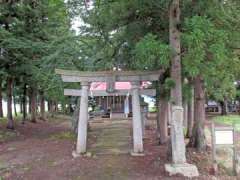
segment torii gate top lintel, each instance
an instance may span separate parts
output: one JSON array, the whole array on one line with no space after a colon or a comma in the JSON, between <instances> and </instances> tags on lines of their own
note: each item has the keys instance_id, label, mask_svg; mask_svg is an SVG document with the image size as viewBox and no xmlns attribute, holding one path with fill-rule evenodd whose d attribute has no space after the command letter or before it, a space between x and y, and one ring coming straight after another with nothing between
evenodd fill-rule
<instances>
[{"instance_id":1,"label":"torii gate top lintel","mask_svg":"<svg viewBox=\"0 0 240 180\"><path fill-rule=\"evenodd\" d=\"M92 71L94 72L88 71L77 71L67 70L57 69L55 70L56 74L62 75L61 76L63 81L66 82L103 82L108 81L114 77L114 80L117 81L121 82L128 81L155 81L159 80L160 75L164 72L164 70L152 71Z\"/></svg>"}]
</instances>

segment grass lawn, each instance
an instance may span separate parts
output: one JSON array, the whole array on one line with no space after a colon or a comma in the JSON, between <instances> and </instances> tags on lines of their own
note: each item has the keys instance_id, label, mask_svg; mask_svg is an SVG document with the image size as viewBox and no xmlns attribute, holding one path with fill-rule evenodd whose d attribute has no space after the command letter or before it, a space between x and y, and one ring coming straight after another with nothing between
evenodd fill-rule
<instances>
[{"instance_id":1,"label":"grass lawn","mask_svg":"<svg viewBox=\"0 0 240 180\"><path fill-rule=\"evenodd\" d=\"M229 115L225 116L218 116L214 118L214 121L218 123L229 125L235 125L235 126L238 132L239 130L240 132L240 115Z\"/></svg>"}]
</instances>

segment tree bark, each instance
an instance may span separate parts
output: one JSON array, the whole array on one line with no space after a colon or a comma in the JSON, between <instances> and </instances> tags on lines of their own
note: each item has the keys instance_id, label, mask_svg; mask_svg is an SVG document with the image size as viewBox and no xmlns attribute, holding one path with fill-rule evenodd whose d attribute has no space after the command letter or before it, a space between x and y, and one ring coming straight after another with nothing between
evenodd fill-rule
<instances>
[{"instance_id":1,"label":"tree bark","mask_svg":"<svg viewBox=\"0 0 240 180\"><path fill-rule=\"evenodd\" d=\"M159 106L160 110L159 108L160 115L158 117L160 132L160 138L159 143L162 144L166 144L168 140L168 100L164 98L160 98L159 102L160 108Z\"/></svg>"},{"instance_id":2,"label":"tree bark","mask_svg":"<svg viewBox=\"0 0 240 180\"><path fill-rule=\"evenodd\" d=\"M188 124L188 104L189 103L185 102L183 104L183 124L184 128L186 128L187 130Z\"/></svg>"},{"instance_id":3,"label":"tree bark","mask_svg":"<svg viewBox=\"0 0 240 180\"><path fill-rule=\"evenodd\" d=\"M20 114L24 113L23 112L23 107L22 98L20 101L19 107L20 105Z\"/></svg>"},{"instance_id":4,"label":"tree bark","mask_svg":"<svg viewBox=\"0 0 240 180\"><path fill-rule=\"evenodd\" d=\"M31 122L36 123L36 106L37 108L36 101L36 97L37 93L36 95L36 89L35 88L31 88L31 90L29 91L31 91L30 95L31 103L31 109L30 107L31 111Z\"/></svg>"},{"instance_id":5,"label":"tree bark","mask_svg":"<svg viewBox=\"0 0 240 180\"><path fill-rule=\"evenodd\" d=\"M54 112L57 113L58 111L58 105L57 101L54 101Z\"/></svg>"},{"instance_id":6,"label":"tree bark","mask_svg":"<svg viewBox=\"0 0 240 180\"><path fill-rule=\"evenodd\" d=\"M52 100L49 100L49 108L50 116L53 117L54 117L54 106L53 108L54 104Z\"/></svg>"},{"instance_id":7,"label":"tree bark","mask_svg":"<svg viewBox=\"0 0 240 180\"><path fill-rule=\"evenodd\" d=\"M227 108L228 105L228 103L225 97L224 100L220 102L221 108L221 115L227 115L228 113L228 109L227 111L228 106Z\"/></svg>"},{"instance_id":8,"label":"tree bark","mask_svg":"<svg viewBox=\"0 0 240 180\"><path fill-rule=\"evenodd\" d=\"M14 112L14 113L17 118L17 114L16 103L16 98L14 94L13 98Z\"/></svg>"},{"instance_id":9,"label":"tree bark","mask_svg":"<svg viewBox=\"0 0 240 180\"><path fill-rule=\"evenodd\" d=\"M3 102L2 93L2 81L0 78L0 118L4 117L3 116L3 109L2 100Z\"/></svg>"},{"instance_id":10,"label":"tree bark","mask_svg":"<svg viewBox=\"0 0 240 180\"><path fill-rule=\"evenodd\" d=\"M206 149L206 140L204 132L205 114L205 96L204 81L200 74L194 80L194 122L193 133L191 138L189 144L190 147L194 147L199 151L205 151Z\"/></svg>"},{"instance_id":11,"label":"tree bark","mask_svg":"<svg viewBox=\"0 0 240 180\"><path fill-rule=\"evenodd\" d=\"M47 107L49 113L50 111L50 100L47 101Z\"/></svg>"},{"instance_id":12,"label":"tree bark","mask_svg":"<svg viewBox=\"0 0 240 180\"><path fill-rule=\"evenodd\" d=\"M192 133L194 121L194 90L191 86L191 98L188 102L188 124L186 137L189 138L193 137L192 136Z\"/></svg>"},{"instance_id":13,"label":"tree bark","mask_svg":"<svg viewBox=\"0 0 240 180\"><path fill-rule=\"evenodd\" d=\"M27 114L27 105L26 101L27 93L27 85L25 82L23 89L22 103L23 109L23 114L22 123L24 124L26 120Z\"/></svg>"},{"instance_id":14,"label":"tree bark","mask_svg":"<svg viewBox=\"0 0 240 180\"><path fill-rule=\"evenodd\" d=\"M74 109L72 105L72 103L70 103L69 106L69 112L70 114L74 113Z\"/></svg>"},{"instance_id":15,"label":"tree bark","mask_svg":"<svg viewBox=\"0 0 240 180\"><path fill-rule=\"evenodd\" d=\"M62 102L61 105L61 109L63 114L66 114L66 106L65 102Z\"/></svg>"},{"instance_id":16,"label":"tree bark","mask_svg":"<svg viewBox=\"0 0 240 180\"><path fill-rule=\"evenodd\" d=\"M12 130L14 129L14 125L12 113L12 100L13 84L13 79L12 77L8 77L7 80L7 117L8 121L7 125L7 129L12 129Z\"/></svg>"},{"instance_id":17,"label":"tree bark","mask_svg":"<svg viewBox=\"0 0 240 180\"><path fill-rule=\"evenodd\" d=\"M43 91L38 92L40 93L40 119L45 121L46 120L45 115L45 100Z\"/></svg>"},{"instance_id":18,"label":"tree bark","mask_svg":"<svg viewBox=\"0 0 240 180\"><path fill-rule=\"evenodd\" d=\"M180 22L180 13L179 0L172 0L172 2L170 6L169 25L169 38L171 50L171 77L174 81L175 82L175 86L171 89L171 98L173 105L182 106L182 93L181 64L181 60L180 53L181 55L180 38L180 32L179 28Z\"/></svg>"},{"instance_id":19,"label":"tree bark","mask_svg":"<svg viewBox=\"0 0 240 180\"><path fill-rule=\"evenodd\" d=\"M160 122L161 110L161 106L159 98L158 97L156 101L157 113L157 134L158 144L160 145L161 144L160 141Z\"/></svg>"},{"instance_id":20,"label":"tree bark","mask_svg":"<svg viewBox=\"0 0 240 180\"><path fill-rule=\"evenodd\" d=\"M182 107L182 87L181 64L181 57L180 34L180 4L179 0L172 0L170 5L169 14L169 39L171 51L171 66L170 73L171 79L175 82L175 86L171 89L171 99L172 105L174 105ZM169 142L168 143L168 159L170 159L175 163L185 163L186 159L185 154L185 147L182 122L182 117L180 117L179 122L174 119L174 121L172 118L171 129L171 137ZM180 128L179 132L175 132L175 130ZM173 146L174 148L174 153L176 154L171 153L173 152Z\"/></svg>"},{"instance_id":21,"label":"tree bark","mask_svg":"<svg viewBox=\"0 0 240 180\"><path fill-rule=\"evenodd\" d=\"M31 92L32 94L31 89L29 89L29 95L28 96L29 102L28 111L30 115L31 113L31 99L32 101L31 97L31 95L32 97Z\"/></svg>"}]
</instances>

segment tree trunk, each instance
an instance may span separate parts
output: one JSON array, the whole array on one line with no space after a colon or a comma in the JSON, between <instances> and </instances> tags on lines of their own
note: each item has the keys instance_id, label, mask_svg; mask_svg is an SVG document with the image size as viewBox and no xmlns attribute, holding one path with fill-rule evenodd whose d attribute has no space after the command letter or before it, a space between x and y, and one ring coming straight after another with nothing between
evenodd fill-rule
<instances>
[{"instance_id":1,"label":"tree trunk","mask_svg":"<svg viewBox=\"0 0 240 180\"><path fill-rule=\"evenodd\" d=\"M161 117L160 119L161 113L161 106L159 98L158 97L156 101L157 113L157 134L158 144L160 145L161 144L160 141L160 130L161 132L160 127L160 123Z\"/></svg>"},{"instance_id":2,"label":"tree trunk","mask_svg":"<svg viewBox=\"0 0 240 180\"><path fill-rule=\"evenodd\" d=\"M61 104L61 109L63 114L66 114L66 105L63 101Z\"/></svg>"},{"instance_id":3,"label":"tree trunk","mask_svg":"<svg viewBox=\"0 0 240 180\"><path fill-rule=\"evenodd\" d=\"M44 95L43 91L40 91L40 119L45 121L46 120L45 115L45 102Z\"/></svg>"},{"instance_id":4,"label":"tree trunk","mask_svg":"<svg viewBox=\"0 0 240 180\"><path fill-rule=\"evenodd\" d=\"M14 129L14 125L12 113L12 100L13 84L13 79L12 77L8 77L7 80L7 117L8 121L7 125L7 129Z\"/></svg>"},{"instance_id":5,"label":"tree trunk","mask_svg":"<svg viewBox=\"0 0 240 180\"><path fill-rule=\"evenodd\" d=\"M2 100L3 102L2 95L2 81L0 78L0 118L4 117L3 116L3 109Z\"/></svg>"},{"instance_id":6,"label":"tree trunk","mask_svg":"<svg viewBox=\"0 0 240 180\"><path fill-rule=\"evenodd\" d=\"M54 112L53 101L51 100L49 100L49 108L50 116L53 117L54 117Z\"/></svg>"},{"instance_id":7,"label":"tree trunk","mask_svg":"<svg viewBox=\"0 0 240 180\"><path fill-rule=\"evenodd\" d=\"M204 82L202 77L200 76L202 75L198 75L194 80L194 122L193 133L189 143L189 146L194 147L199 151L205 151L206 149L206 140L204 132L205 114L205 95Z\"/></svg>"},{"instance_id":8,"label":"tree trunk","mask_svg":"<svg viewBox=\"0 0 240 180\"><path fill-rule=\"evenodd\" d=\"M172 105L178 106L182 107L182 87L181 64L181 60L180 31L180 4L179 0L172 0L170 5L169 14L169 39L171 51L171 66L170 73L171 79L173 79L175 83L175 85L171 90L171 99ZM183 129L182 122L182 118L183 114L178 120L172 118L171 129L171 138L169 138L171 142L168 143L168 153L166 153L172 157L168 157L168 159L172 159L173 163L185 163L186 159L185 154L185 147ZM173 148L174 146L174 150L173 152ZM175 131L178 130L178 132ZM171 107L174 108L173 106Z\"/></svg>"},{"instance_id":9,"label":"tree trunk","mask_svg":"<svg viewBox=\"0 0 240 180\"><path fill-rule=\"evenodd\" d=\"M31 99L32 101L31 96L32 96L31 93L31 89L29 89L29 97L28 95L29 102L28 111L30 115L31 113Z\"/></svg>"},{"instance_id":10,"label":"tree trunk","mask_svg":"<svg viewBox=\"0 0 240 180\"><path fill-rule=\"evenodd\" d=\"M221 108L221 115L227 115L228 113L228 108L227 110L228 106L227 108L228 104L228 103L225 97L224 100L220 102Z\"/></svg>"},{"instance_id":11,"label":"tree trunk","mask_svg":"<svg viewBox=\"0 0 240 180\"><path fill-rule=\"evenodd\" d=\"M54 112L57 113L58 111L58 102L56 100L54 103Z\"/></svg>"},{"instance_id":12,"label":"tree trunk","mask_svg":"<svg viewBox=\"0 0 240 180\"><path fill-rule=\"evenodd\" d=\"M26 120L27 114L27 105L26 101L27 93L27 84L24 84L23 91L22 101L23 109L23 114L22 123L24 124Z\"/></svg>"},{"instance_id":13,"label":"tree trunk","mask_svg":"<svg viewBox=\"0 0 240 180\"><path fill-rule=\"evenodd\" d=\"M188 124L186 137L189 138L193 137L192 136L192 134L194 119L194 90L191 86L191 98L188 102L188 116L187 114L188 118Z\"/></svg>"},{"instance_id":14,"label":"tree trunk","mask_svg":"<svg viewBox=\"0 0 240 180\"><path fill-rule=\"evenodd\" d=\"M35 88L31 88L30 98L31 100L30 99L31 103L31 109L30 107L31 111L31 122L36 123L36 106L37 108L36 101L36 89Z\"/></svg>"},{"instance_id":15,"label":"tree trunk","mask_svg":"<svg viewBox=\"0 0 240 180\"><path fill-rule=\"evenodd\" d=\"M172 2L170 6L169 23L169 38L171 50L171 77L174 81L175 82L175 86L171 89L171 98L173 105L182 106L182 93L181 64L181 60L180 53L181 55L180 38L180 30L178 29L180 24L180 15L179 0L172 0Z\"/></svg>"},{"instance_id":16,"label":"tree trunk","mask_svg":"<svg viewBox=\"0 0 240 180\"><path fill-rule=\"evenodd\" d=\"M159 111L160 113L158 117L160 132L160 136L159 143L162 144L166 144L168 140L168 100L164 98L160 98L159 103L160 107L159 105Z\"/></svg>"},{"instance_id":17,"label":"tree trunk","mask_svg":"<svg viewBox=\"0 0 240 180\"><path fill-rule=\"evenodd\" d=\"M47 101L47 107L49 113L50 111L50 100Z\"/></svg>"},{"instance_id":18,"label":"tree trunk","mask_svg":"<svg viewBox=\"0 0 240 180\"><path fill-rule=\"evenodd\" d=\"M22 100L21 98L19 106L20 108L20 114L24 113L23 112L23 105Z\"/></svg>"},{"instance_id":19,"label":"tree trunk","mask_svg":"<svg viewBox=\"0 0 240 180\"><path fill-rule=\"evenodd\" d=\"M74 113L74 109L72 105L72 103L70 103L69 106L69 112L70 114Z\"/></svg>"},{"instance_id":20,"label":"tree trunk","mask_svg":"<svg viewBox=\"0 0 240 180\"><path fill-rule=\"evenodd\" d=\"M184 128L186 128L187 130L188 124L188 104L189 103L185 102L183 104L183 124Z\"/></svg>"},{"instance_id":21,"label":"tree trunk","mask_svg":"<svg viewBox=\"0 0 240 180\"><path fill-rule=\"evenodd\" d=\"M78 131L78 122L79 118L80 104L80 97L78 97L77 100L78 100L76 106L75 110L74 110L73 114L72 118L73 116L72 121L72 128L73 132L77 134L78 133L77 129Z\"/></svg>"},{"instance_id":22,"label":"tree trunk","mask_svg":"<svg viewBox=\"0 0 240 180\"><path fill-rule=\"evenodd\" d=\"M13 98L14 112L14 113L17 118L17 114L16 103L16 98L14 94Z\"/></svg>"}]
</instances>

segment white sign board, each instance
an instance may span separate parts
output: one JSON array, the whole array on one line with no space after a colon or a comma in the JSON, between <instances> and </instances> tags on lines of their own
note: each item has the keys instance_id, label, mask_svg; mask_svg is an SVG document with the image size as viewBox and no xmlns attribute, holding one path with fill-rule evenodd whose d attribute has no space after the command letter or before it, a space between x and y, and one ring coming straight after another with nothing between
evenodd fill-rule
<instances>
[{"instance_id":1,"label":"white sign board","mask_svg":"<svg viewBox=\"0 0 240 180\"><path fill-rule=\"evenodd\" d=\"M234 141L233 143L233 130L215 130L215 144L218 145L233 145Z\"/></svg>"}]
</instances>

